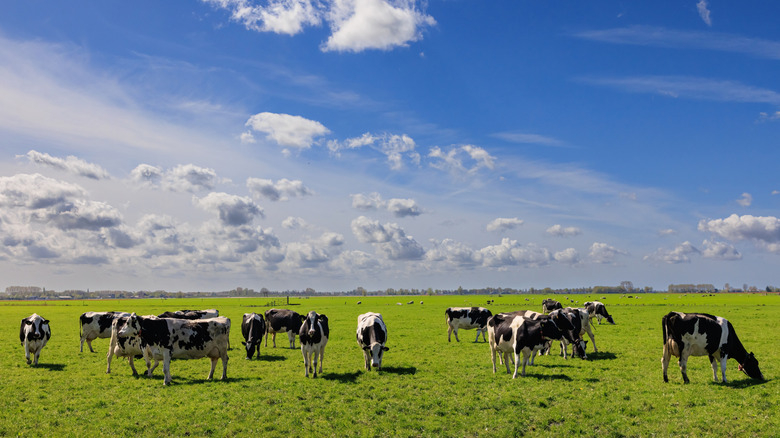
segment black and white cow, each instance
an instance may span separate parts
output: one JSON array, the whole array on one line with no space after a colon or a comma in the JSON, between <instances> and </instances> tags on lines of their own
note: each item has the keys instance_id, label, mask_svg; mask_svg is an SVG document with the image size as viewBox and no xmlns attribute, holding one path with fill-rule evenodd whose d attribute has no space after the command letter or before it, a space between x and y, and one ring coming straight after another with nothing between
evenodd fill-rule
<instances>
[{"instance_id":1,"label":"black and white cow","mask_svg":"<svg viewBox=\"0 0 780 438\"><path fill-rule=\"evenodd\" d=\"M487 320L493 315L488 309L481 307L450 307L445 310L446 320L448 327L448 342L451 342L451 336L454 332L457 341L459 342L458 334L458 329L477 329L476 337L474 342L477 342L481 333L484 341L486 341L485 337L485 333L487 329Z\"/></svg>"},{"instance_id":2,"label":"black and white cow","mask_svg":"<svg viewBox=\"0 0 780 438\"><path fill-rule=\"evenodd\" d=\"M689 383L687 372L687 363L689 356L709 356L713 372L713 380L718 383L718 364L720 364L723 383L727 383L726 376L727 359L734 358L739 364L739 370L744 372L750 377L755 379L764 380L757 361L752 352L748 353L738 338L732 324L724 318L706 314L692 313L670 312L662 318L663 342L662 368L664 381L668 383L667 370L671 355L679 357L679 364L684 383Z\"/></svg>"},{"instance_id":3,"label":"black and white cow","mask_svg":"<svg viewBox=\"0 0 780 438\"><path fill-rule=\"evenodd\" d=\"M576 355L583 359L588 359L585 352L587 343L584 339L584 334L587 333L591 340L595 352L598 352L595 343L595 336L591 329L589 316L587 310L580 308L575 308L567 307L562 309L563 312L570 321L573 327L570 338L574 338L575 342L572 345L572 355ZM561 353L566 359L568 341L565 337L561 341Z\"/></svg>"},{"instance_id":4,"label":"black and white cow","mask_svg":"<svg viewBox=\"0 0 780 438\"><path fill-rule=\"evenodd\" d=\"M217 309L207 309L205 310L189 310L167 311L157 316L161 318L173 318L193 320L198 319L204 319L215 318L219 316L219 313Z\"/></svg>"},{"instance_id":5,"label":"black and white cow","mask_svg":"<svg viewBox=\"0 0 780 438\"><path fill-rule=\"evenodd\" d=\"M562 309L562 307L561 303L553 299L544 299L542 303L543 305L543 313L547 314L554 310L558 309Z\"/></svg>"},{"instance_id":6,"label":"black and white cow","mask_svg":"<svg viewBox=\"0 0 780 438\"><path fill-rule=\"evenodd\" d=\"M143 357L142 340L138 337L133 337L119 336L119 330L127 321L130 314L127 316L121 316L113 319L112 323L109 350L107 354L107 366L106 373L111 373L111 365L112 357L115 356L122 358L127 358L134 377L138 375L137 371L134 365L134 358ZM151 376L153 371L159 365L159 360L155 359L154 365L150 366L150 358L146 357L147 375Z\"/></svg>"},{"instance_id":7,"label":"black and white cow","mask_svg":"<svg viewBox=\"0 0 780 438\"><path fill-rule=\"evenodd\" d=\"M291 310L285 309L270 309L265 312L266 325L265 346L267 347L268 334L272 334L273 347L276 348L275 338L277 333L287 332L288 336L290 349L295 349L295 338L299 331L305 317Z\"/></svg>"},{"instance_id":8,"label":"black and white cow","mask_svg":"<svg viewBox=\"0 0 780 438\"><path fill-rule=\"evenodd\" d=\"M310 371L313 373L313 377L317 378L317 366L319 357L319 372L322 373L322 366L324 359L324 350L328 341L329 333L328 319L326 315L322 314L318 314L314 311L310 311L307 315L299 331L299 336L302 354L304 359L305 371L305 376L308 377Z\"/></svg>"},{"instance_id":9,"label":"black and white cow","mask_svg":"<svg viewBox=\"0 0 780 438\"><path fill-rule=\"evenodd\" d=\"M511 313L503 313L492 316L488 321L488 335L493 365L493 372L496 373L496 352L500 354L506 366L507 373L510 373L509 362L511 352L515 365L513 377L516 379L521 353L523 366L521 375L525 377L525 369L531 358L540 350L544 348L549 340L566 336L572 327L568 319L560 312L553 312L552 317L543 319L535 320Z\"/></svg>"},{"instance_id":10,"label":"black and white cow","mask_svg":"<svg viewBox=\"0 0 780 438\"><path fill-rule=\"evenodd\" d=\"M131 313L121 312L111 312L86 312L80 315L80 352L83 352L83 345L85 341L87 342L90 352L94 352L91 343L95 338L111 338L112 324L115 319L122 316L129 316Z\"/></svg>"},{"instance_id":11,"label":"black and white cow","mask_svg":"<svg viewBox=\"0 0 780 438\"><path fill-rule=\"evenodd\" d=\"M37 367L41 351L51 337L51 332L48 320L33 312L33 314L21 320L20 333L20 341L25 350L25 356L28 365L32 363ZM32 353L34 356L34 361L31 361L30 356Z\"/></svg>"},{"instance_id":12,"label":"black and white cow","mask_svg":"<svg viewBox=\"0 0 780 438\"><path fill-rule=\"evenodd\" d=\"M257 349L257 358L260 359L260 347L266 331L266 326L264 318L262 314L252 313L243 314L241 329L245 341L241 343L245 346L246 352L246 359L251 359L256 349Z\"/></svg>"},{"instance_id":13,"label":"black and white cow","mask_svg":"<svg viewBox=\"0 0 780 438\"><path fill-rule=\"evenodd\" d=\"M387 328L380 313L369 312L358 316L357 332L356 334L357 342L363 353L365 367L366 371L370 371L372 366L380 370L382 365L383 353L389 350L385 345L387 338Z\"/></svg>"},{"instance_id":14,"label":"black and white cow","mask_svg":"<svg viewBox=\"0 0 780 438\"><path fill-rule=\"evenodd\" d=\"M231 322L227 317L220 317L208 319L189 320L169 318L160 318L152 316L137 316L134 312L119 330L118 336L140 338L145 358L163 359L164 379L164 385L171 383L170 364L171 359L196 359L206 357L211 358L211 368L207 378L212 380L218 359L222 360L223 370L222 379L226 379L228 358L227 349Z\"/></svg>"},{"instance_id":15,"label":"black and white cow","mask_svg":"<svg viewBox=\"0 0 780 438\"><path fill-rule=\"evenodd\" d=\"M601 324L601 320L605 318L609 324L615 324L615 323L611 315L607 312L604 304L598 301L594 301L592 302L585 302L584 304L587 311L590 319L597 318L599 324Z\"/></svg>"},{"instance_id":16,"label":"black and white cow","mask_svg":"<svg viewBox=\"0 0 780 438\"><path fill-rule=\"evenodd\" d=\"M579 325L570 330L562 330L560 338L553 339L568 343L567 339L574 339L572 351L572 355L575 355L581 358L586 358L585 351L585 345L579 341ZM551 318L557 320L562 317L569 319L569 322L573 324L572 319L559 308L546 315L538 312L528 310L524 310L505 313L525 317L534 320L547 320ZM539 355L548 355L550 351L552 337L543 349L539 350ZM562 355L567 359L567 350L562 348ZM530 359L530 365L534 364L535 356Z\"/></svg>"}]
</instances>

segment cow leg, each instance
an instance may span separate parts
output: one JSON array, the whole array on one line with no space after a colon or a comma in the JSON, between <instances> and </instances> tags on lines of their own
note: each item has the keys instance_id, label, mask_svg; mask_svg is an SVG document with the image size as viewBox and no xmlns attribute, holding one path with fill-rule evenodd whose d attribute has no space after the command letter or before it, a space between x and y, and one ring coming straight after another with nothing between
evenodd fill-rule
<instances>
[{"instance_id":1,"label":"cow leg","mask_svg":"<svg viewBox=\"0 0 780 438\"><path fill-rule=\"evenodd\" d=\"M290 347L291 349L295 349L295 335L292 331L288 331L287 333L288 335L288 339L290 343Z\"/></svg>"},{"instance_id":2,"label":"cow leg","mask_svg":"<svg viewBox=\"0 0 780 438\"><path fill-rule=\"evenodd\" d=\"M265 347L267 347L267 343L268 337L270 333L269 331L266 331L265 336Z\"/></svg>"},{"instance_id":3,"label":"cow leg","mask_svg":"<svg viewBox=\"0 0 780 438\"><path fill-rule=\"evenodd\" d=\"M529 355L526 355L524 352L523 357L523 366L521 376L524 377L525 377L526 373L526 365L528 364L529 360Z\"/></svg>"},{"instance_id":4,"label":"cow leg","mask_svg":"<svg viewBox=\"0 0 780 438\"><path fill-rule=\"evenodd\" d=\"M516 353L514 355L515 362L514 373L512 378L515 379L517 375L518 367L518 366L520 362L520 354ZM525 374L525 363L526 363L525 359L523 359L523 377Z\"/></svg>"},{"instance_id":5,"label":"cow leg","mask_svg":"<svg viewBox=\"0 0 780 438\"><path fill-rule=\"evenodd\" d=\"M131 369L132 370L132 374L133 376L137 376L138 374L136 369L134 365L134 359L132 355L128 357L128 361ZM109 372L108 370L107 373Z\"/></svg>"},{"instance_id":6,"label":"cow leg","mask_svg":"<svg viewBox=\"0 0 780 438\"><path fill-rule=\"evenodd\" d=\"M496 366L496 349L491 346L491 356L493 369L493 373L495 374L497 369Z\"/></svg>"},{"instance_id":7,"label":"cow leg","mask_svg":"<svg viewBox=\"0 0 780 438\"><path fill-rule=\"evenodd\" d=\"M113 354L113 347L112 349L110 346L109 351L107 354L107 366L106 373L109 374L111 370L111 362Z\"/></svg>"},{"instance_id":8,"label":"cow leg","mask_svg":"<svg viewBox=\"0 0 780 438\"><path fill-rule=\"evenodd\" d=\"M322 374L322 367L324 360L324 347L322 347L319 352L319 373Z\"/></svg>"},{"instance_id":9,"label":"cow leg","mask_svg":"<svg viewBox=\"0 0 780 438\"><path fill-rule=\"evenodd\" d=\"M453 327L450 325L448 325L448 342L451 342L451 336L453 331Z\"/></svg>"},{"instance_id":10,"label":"cow leg","mask_svg":"<svg viewBox=\"0 0 780 438\"><path fill-rule=\"evenodd\" d=\"M687 364L688 356L687 356L683 354L681 357L679 361L679 365L683 379L685 384L687 384L690 382L688 377L687 374Z\"/></svg>"},{"instance_id":11,"label":"cow leg","mask_svg":"<svg viewBox=\"0 0 780 438\"><path fill-rule=\"evenodd\" d=\"M313 378L317 378L317 369L319 357L319 352L316 348L312 353L313 364L312 365Z\"/></svg>"},{"instance_id":12,"label":"cow leg","mask_svg":"<svg viewBox=\"0 0 780 438\"><path fill-rule=\"evenodd\" d=\"M504 352L500 353L503 355L503 360L506 367L506 371L508 375L509 374L511 373L509 362L510 364L510 353L508 352Z\"/></svg>"},{"instance_id":13,"label":"cow leg","mask_svg":"<svg viewBox=\"0 0 780 438\"><path fill-rule=\"evenodd\" d=\"M80 340L80 352L83 352L83 345L85 340L86 339L82 337Z\"/></svg>"},{"instance_id":14,"label":"cow leg","mask_svg":"<svg viewBox=\"0 0 780 438\"><path fill-rule=\"evenodd\" d=\"M487 342L485 333L487 332L487 327L485 327L482 331L483 342Z\"/></svg>"},{"instance_id":15,"label":"cow leg","mask_svg":"<svg viewBox=\"0 0 780 438\"><path fill-rule=\"evenodd\" d=\"M306 349L302 346L301 352L303 357L304 363L305 373L305 377L308 377L310 365L309 367L309 358Z\"/></svg>"},{"instance_id":16,"label":"cow leg","mask_svg":"<svg viewBox=\"0 0 780 438\"><path fill-rule=\"evenodd\" d=\"M276 333L274 332L272 335L273 344L273 348L276 348L275 337L276 337Z\"/></svg>"},{"instance_id":17,"label":"cow leg","mask_svg":"<svg viewBox=\"0 0 780 438\"><path fill-rule=\"evenodd\" d=\"M210 371L207 377L207 380L212 380L213 376L219 357L211 357L209 358L211 363Z\"/></svg>"},{"instance_id":18,"label":"cow leg","mask_svg":"<svg viewBox=\"0 0 780 438\"><path fill-rule=\"evenodd\" d=\"M454 328L453 332L456 338L456 341L459 342L458 333L458 328Z\"/></svg>"},{"instance_id":19,"label":"cow leg","mask_svg":"<svg viewBox=\"0 0 780 438\"><path fill-rule=\"evenodd\" d=\"M90 350L90 352L94 353L95 351L93 349L91 344L92 340L93 339L87 339L86 341Z\"/></svg>"},{"instance_id":20,"label":"cow leg","mask_svg":"<svg viewBox=\"0 0 780 438\"><path fill-rule=\"evenodd\" d=\"M671 354L671 347L666 342L663 347L662 363L662 367L663 375L664 382L668 382L668 378L667 371L670 360Z\"/></svg>"},{"instance_id":21,"label":"cow leg","mask_svg":"<svg viewBox=\"0 0 780 438\"><path fill-rule=\"evenodd\" d=\"M722 376L722 380L724 384L727 383L726 374L728 356L725 356L720 358L720 365Z\"/></svg>"},{"instance_id":22,"label":"cow leg","mask_svg":"<svg viewBox=\"0 0 780 438\"><path fill-rule=\"evenodd\" d=\"M39 348L34 354L34 358L33 365L36 366L38 365L39 358L42 348Z\"/></svg>"},{"instance_id":23,"label":"cow leg","mask_svg":"<svg viewBox=\"0 0 780 438\"><path fill-rule=\"evenodd\" d=\"M479 329L477 329L476 337L474 342L477 343L479 338L479 336L481 332L481 330Z\"/></svg>"},{"instance_id":24,"label":"cow leg","mask_svg":"<svg viewBox=\"0 0 780 438\"><path fill-rule=\"evenodd\" d=\"M598 353L598 350L595 343L595 336L592 331L592 330L589 325L586 330L587 333L591 340L594 350L595 353Z\"/></svg>"},{"instance_id":25,"label":"cow leg","mask_svg":"<svg viewBox=\"0 0 780 438\"><path fill-rule=\"evenodd\" d=\"M148 376L152 376L152 373L154 370L159 364L159 360L155 359L154 364L155 365L150 366L150 362L147 363L147 374Z\"/></svg>"},{"instance_id":26,"label":"cow leg","mask_svg":"<svg viewBox=\"0 0 780 438\"><path fill-rule=\"evenodd\" d=\"M163 361L164 383L164 387L170 384L172 380L170 372L171 353L168 349L164 349L163 354Z\"/></svg>"}]
</instances>

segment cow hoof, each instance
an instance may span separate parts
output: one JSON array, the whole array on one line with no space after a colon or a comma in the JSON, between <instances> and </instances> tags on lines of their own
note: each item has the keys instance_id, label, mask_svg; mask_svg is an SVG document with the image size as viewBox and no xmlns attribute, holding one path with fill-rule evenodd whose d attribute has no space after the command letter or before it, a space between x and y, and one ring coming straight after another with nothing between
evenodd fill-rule
<instances>
[{"instance_id":1,"label":"cow hoof","mask_svg":"<svg viewBox=\"0 0 780 438\"><path fill-rule=\"evenodd\" d=\"M32 362L32 361L28 359L27 361L26 361L29 366Z\"/></svg>"}]
</instances>

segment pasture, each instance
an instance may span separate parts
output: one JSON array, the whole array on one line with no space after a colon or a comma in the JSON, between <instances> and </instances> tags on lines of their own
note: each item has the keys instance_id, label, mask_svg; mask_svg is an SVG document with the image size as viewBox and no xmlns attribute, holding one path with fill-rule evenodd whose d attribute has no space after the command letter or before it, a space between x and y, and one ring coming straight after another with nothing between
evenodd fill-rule
<instances>
[{"instance_id":1,"label":"pasture","mask_svg":"<svg viewBox=\"0 0 780 438\"><path fill-rule=\"evenodd\" d=\"M277 348L261 346L261 359L245 360L240 327L242 313L266 311L268 299L201 299L41 302L0 302L0 369L3 375L0 391L0 436L26 435L215 436L297 436L312 433L324 436L545 436L556 435L621 436L682 435L771 436L780 430L779 350L774 339L780 319L780 296L759 294L686 295L670 294L641 294L638 299L618 296L569 295L580 304L595 299L604 302L617 325L594 324L598 355L588 342L588 361L565 359L554 353L537 359L526 377L513 380L501 368L493 375L488 344L474 341L475 330L460 330L461 343L448 343L444 312L447 307L476 305L489 308L493 313L525 309L541 311L542 295L371 297L317 297L291 300L289 308L303 314L313 309L328 316L332 335L325 351L323 375L305 379L301 351L287 349L286 335L277 336ZM175 360L171 366L173 386L163 387L161 365L152 378L132 376L125 359L113 359L111 374L105 374L108 339L93 340L96 353L79 352L79 315L84 312L117 310L149 314L182 309L217 309L232 320L227 381L206 381L209 360ZM714 383L707 357L691 357L687 368L691 383L684 386L674 357L669 369L670 382L664 385L661 372L661 317L671 310L710 313L730 319L744 347L756 354L767 382L753 381L737 370L737 362L729 360L726 385ZM369 310L382 313L388 328L388 348L381 372L363 370L363 359L355 340L356 316ZM52 338L42 352L38 368L26 365L18 337L20 320L34 312L51 320ZM555 295L565 305L577 305ZM220 363L214 376L222 375ZM146 368L137 360L139 372Z\"/></svg>"}]
</instances>

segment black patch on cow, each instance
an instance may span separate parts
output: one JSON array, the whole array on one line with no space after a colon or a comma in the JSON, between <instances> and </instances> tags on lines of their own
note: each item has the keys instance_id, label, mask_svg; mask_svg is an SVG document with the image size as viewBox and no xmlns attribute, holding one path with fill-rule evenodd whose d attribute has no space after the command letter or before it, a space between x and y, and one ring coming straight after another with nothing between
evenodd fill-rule
<instances>
[{"instance_id":1,"label":"black patch on cow","mask_svg":"<svg viewBox=\"0 0 780 438\"><path fill-rule=\"evenodd\" d=\"M298 333L303 322L304 317L293 311L286 309L270 309L265 312L266 322L270 332L274 332L291 331L295 333Z\"/></svg>"},{"instance_id":2,"label":"black patch on cow","mask_svg":"<svg viewBox=\"0 0 780 438\"><path fill-rule=\"evenodd\" d=\"M172 345L170 337L171 337L168 327L168 321L164 319L156 319L136 317L137 329L139 330L143 348L150 345L157 345L165 347ZM129 322L129 323L133 324L132 317Z\"/></svg>"},{"instance_id":3,"label":"black patch on cow","mask_svg":"<svg viewBox=\"0 0 780 438\"><path fill-rule=\"evenodd\" d=\"M266 330L264 317L260 314L253 313L247 315L242 321L242 327L241 325L242 334L245 340L246 352L246 356L249 360L254 354L256 348L259 359L260 355L259 347Z\"/></svg>"}]
</instances>

